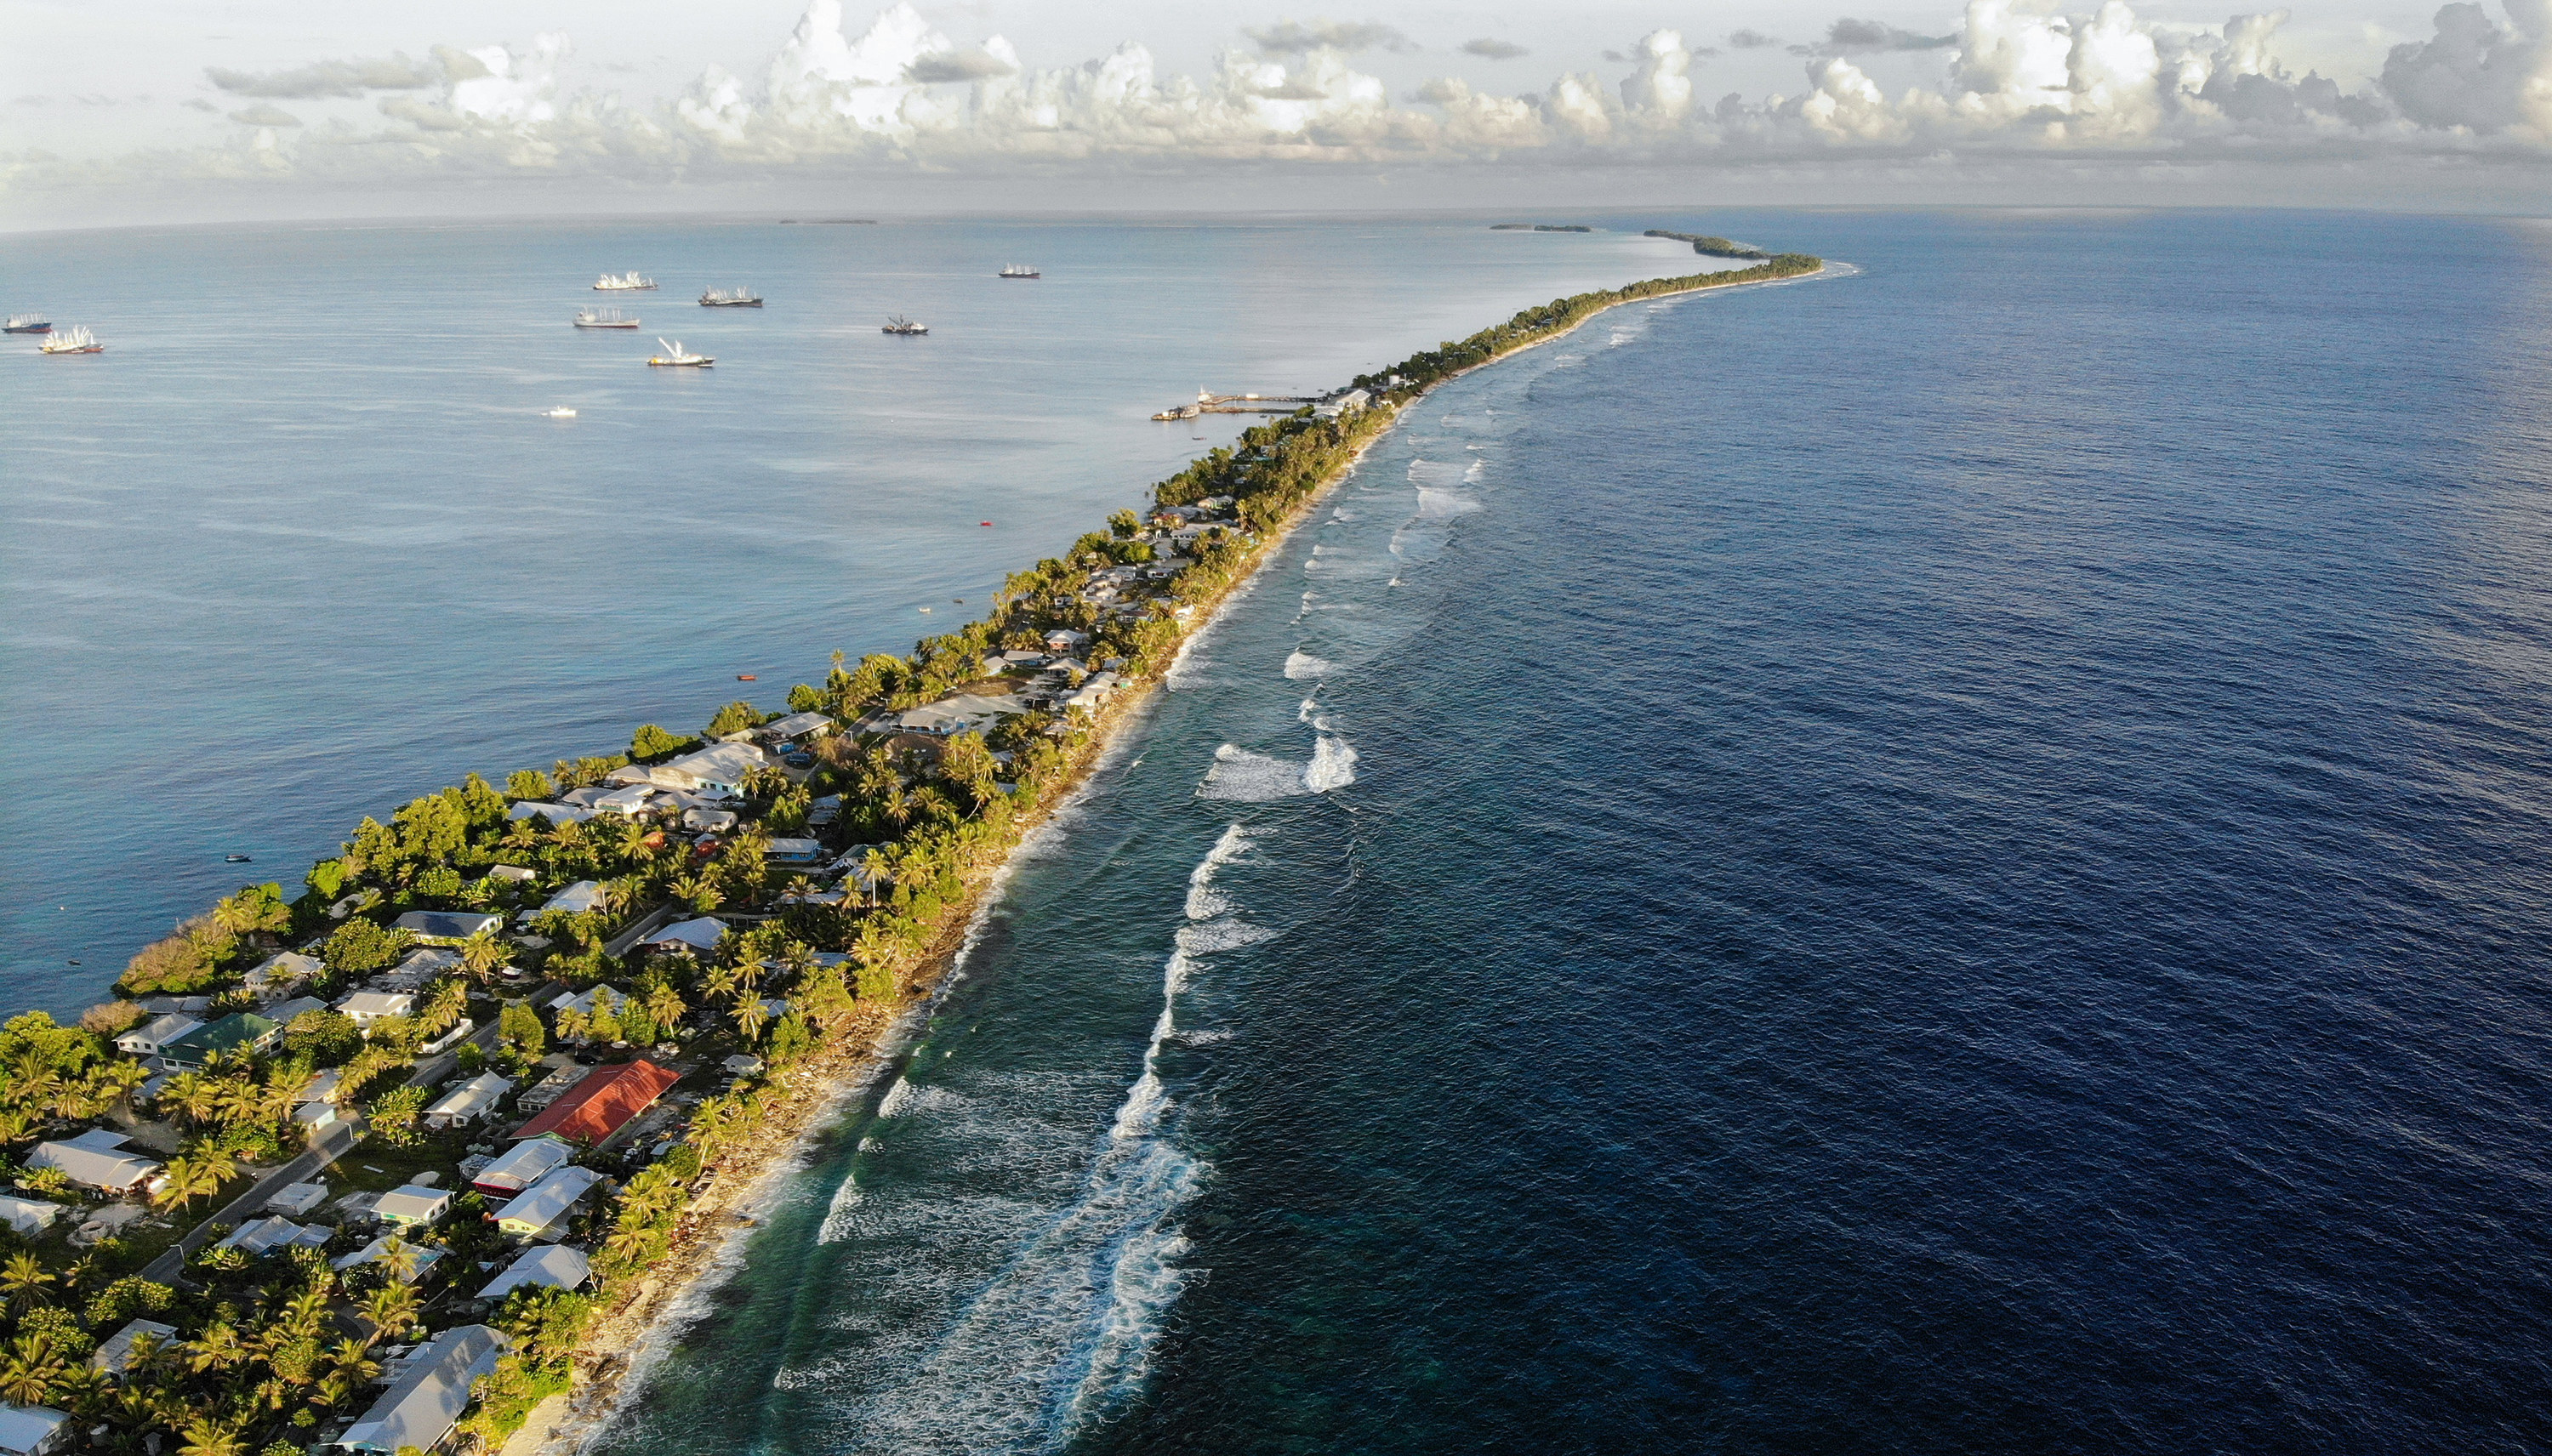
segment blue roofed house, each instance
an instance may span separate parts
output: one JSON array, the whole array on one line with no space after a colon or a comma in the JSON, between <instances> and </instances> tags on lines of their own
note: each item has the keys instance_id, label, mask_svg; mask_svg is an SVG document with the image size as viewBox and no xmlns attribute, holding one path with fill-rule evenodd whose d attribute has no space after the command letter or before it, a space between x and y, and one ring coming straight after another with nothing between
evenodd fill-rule
<instances>
[{"instance_id":1,"label":"blue roofed house","mask_svg":"<svg viewBox=\"0 0 2552 1456\"><path fill-rule=\"evenodd\" d=\"M406 932L424 941L462 941L482 933L492 933L503 925L504 917L496 914L472 911L411 911L399 916L393 924L392 929Z\"/></svg>"}]
</instances>

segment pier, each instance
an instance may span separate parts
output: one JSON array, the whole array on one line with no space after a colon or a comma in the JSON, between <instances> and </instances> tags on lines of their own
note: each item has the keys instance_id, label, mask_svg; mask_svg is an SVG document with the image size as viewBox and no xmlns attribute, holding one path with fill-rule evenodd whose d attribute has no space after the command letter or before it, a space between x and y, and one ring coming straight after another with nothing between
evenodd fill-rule
<instances>
[{"instance_id":1,"label":"pier","mask_svg":"<svg viewBox=\"0 0 2552 1456\"><path fill-rule=\"evenodd\" d=\"M1205 414L1256 414L1279 415L1289 414L1303 405L1318 402L1319 396L1264 395L1253 393L1217 395L1201 388L1195 400L1151 415L1156 422L1192 419Z\"/></svg>"}]
</instances>

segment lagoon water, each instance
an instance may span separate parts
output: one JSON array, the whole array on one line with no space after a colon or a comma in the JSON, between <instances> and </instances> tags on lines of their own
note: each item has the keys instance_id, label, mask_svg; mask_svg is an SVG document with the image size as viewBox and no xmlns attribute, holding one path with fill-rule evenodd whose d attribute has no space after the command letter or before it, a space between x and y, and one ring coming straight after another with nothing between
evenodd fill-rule
<instances>
[{"instance_id":1,"label":"lagoon water","mask_svg":"<svg viewBox=\"0 0 2552 1456\"><path fill-rule=\"evenodd\" d=\"M2317 216L1721 214L1612 220L1731 233L1850 260L1854 274L1614 311L1560 343L1451 384L1414 411L1191 655L1089 794L1034 843L896 1076L845 1105L599 1446L615 1453L1954 1451L2526 1451L2552 1444L2542 1360L2552 1298L2545 1050L2552 1027L2552 230L2517 223ZM793 632L737 605L709 621L672 542L652 570L623 562L632 627L699 665L784 658ZM756 603L847 588L837 565L777 554L721 577ZM1120 496L1055 493L1058 531ZM989 581L991 560L947 569L933 595Z\"/></svg>"}]
</instances>

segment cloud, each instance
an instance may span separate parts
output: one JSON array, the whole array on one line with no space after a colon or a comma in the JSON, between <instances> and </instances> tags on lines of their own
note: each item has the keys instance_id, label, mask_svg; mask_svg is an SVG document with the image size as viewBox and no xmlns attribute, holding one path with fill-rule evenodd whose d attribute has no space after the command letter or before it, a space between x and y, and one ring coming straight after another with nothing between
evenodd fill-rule
<instances>
[{"instance_id":1,"label":"cloud","mask_svg":"<svg viewBox=\"0 0 2552 1456\"><path fill-rule=\"evenodd\" d=\"M261 103L231 114L229 120L246 126L264 128L279 128L298 127L302 124L298 118L269 104Z\"/></svg>"},{"instance_id":2,"label":"cloud","mask_svg":"<svg viewBox=\"0 0 2552 1456\"><path fill-rule=\"evenodd\" d=\"M1770 48L1780 44L1778 39L1748 29L1741 29L1730 34L1726 39L1726 43L1731 49L1742 50Z\"/></svg>"},{"instance_id":3,"label":"cloud","mask_svg":"<svg viewBox=\"0 0 2552 1456\"><path fill-rule=\"evenodd\" d=\"M951 50L922 55L909 62L905 71L905 79L922 83L970 82L993 76L1010 74L1018 68L1015 64L981 50Z\"/></svg>"},{"instance_id":4,"label":"cloud","mask_svg":"<svg viewBox=\"0 0 2552 1456\"><path fill-rule=\"evenodd\" d=\"M1826 39L1812 45L1790 47L1791 52L1806 55L1842 55L1872 52L1929 51L1950 48L1960 44L1961 35L1924 36L1878 22L1846 18L1832 22Z\"/></svg>"},{"instance_id":5,"label":"cloud","mask_svg":"<svg viewBox=\"0 0 2552 1456\"><path fill-rule=\"evenodd\" d=\"M1420 48L1394 27L1378 22L1348 23L1318 20L1306 24L1287 20L1266 28L1243 31L1262 52L1271 54L1305 54L1322 49L1350 53L1372 50L1382 50L1406 52Z\"/></svg>"},{"instance_id":6,"label":"cloud","mask_svg":"<svg viewBox=\"0 0 2552 1456\"><path fill-rule=\"evenodd\" d=\"M358 97L370 90L412 90L433 87L446 78L437 68L410 60L402 54L390 57L317 62L290 70L257 73L210 67L205 72L216 88L247 97L309 100Z\"/></svg>"},{"instance_id":7,"label":"cloud","mask_svg":"<svg viewBox=\"0 0 2552 1456\"><path fill-rule=\"evenodd\" d=\"M221 110L218 105L201 98L191 98L179 104L187 108L208 113L217 113Z\"/></svg>"},{"instance_id":8,"label":"cloud","mask_svg":"<svg viewBox=\"0 0 2552 1456\"><path fill-rule=\"evenodd\" d=\"M1462 53L1493 60L1505 60L1519 58L1529 53L1526 48L1506 41L1492 38L1478 38L1465 43L1457 49Z\"/></svg>"},{"instance_id":9,"label":"cloud","mask_svg":"<svg viewBox=\"0 0 2552 1456\"><path fill-rule=\"evenodd\" d=\"M764 63L741 74L708 65L677 99L645 107L562 82L569 38L545 33L526 45L438 48L399 74L433 70L433 86L381 87L370 126L260 125L254 139L225 128L198 149L85 162L0 156L11 187L64 184L105 171L136 182L193 177L306 180L315 185L585 177L623 185L820 180L875 176L1058 174L1092 167L1186 172L1224 166L1620 165L1784 169L1812 163L2023 166L2094 158L2151 172L2224 162L2443 158L2552 165L2552 0L2522 0L2504 22L2470 4L2446 5L2430 38L2394 47L2379 80L2350 90L2317 73L2294 74L2277 54L2285 12L2236 16L2214 29L2147 22L2119 0L2077 17L2046 12L2026 0L1968 0L1951 43L1871 22L1836 21L1790 87L1699 104L1690 69L1698 52L1674 29L1651 30L1609 67L1552 75L1541 87L1494 94L1457 75L1434 76L1398 100L1352 53L1399 36L1322 22L1282 24L1192 74L1168 73L1133 40L1078 63L1032 64L1000 35L962 48L903 2L846 31L841 0L813 0ZM1854 58L1861 52L1940 52L1925 81L1890 92ZM243 82L339 96L358 62L327 62ZM1729 43L1771 44L1741 31Z\"/></svg>"}]
</instances>

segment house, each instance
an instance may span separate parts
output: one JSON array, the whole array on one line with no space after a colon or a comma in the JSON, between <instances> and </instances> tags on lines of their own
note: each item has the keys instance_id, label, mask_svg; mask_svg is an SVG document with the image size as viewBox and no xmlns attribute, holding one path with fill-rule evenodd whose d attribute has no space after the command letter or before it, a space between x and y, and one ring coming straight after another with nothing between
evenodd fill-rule
<instances>
[{"instance_id":1,"label":"house","mask_svg":"<svg viewBox=\"0 0 2552 1456\"><path fill-rule=\"evenodd\" d=\"M574 1148L556 1138L537 1138L523 1142L480 1170L473 1179L473 1186L484 1195L511 1197L559 1168L567 1165L574 1156Z\"/></svg>"},{"instance_id":2,"label":"house","mask_svg":"<svg viewBox=\"0 0 2552 1456\"><path fill-rule=\"evenodd\" d=\"M496 1210L492 1216L501 1232L518 1237L535 1238L567 1216L602 1177L596 1171L573 1164L558 1168Z\"/></svg>"},{"instance_id":3,"label":"house","mask_svg":"<svg viewBox=\"0 0 2552 1456\"><path fill-rule=\"evenodd\" d=\"M369 978L364 984L364 988L388 991L421 990L429 982L459 969L463 960L456 950L443 947L427 947L413 951L390 970Z\"/></svg>"},{"instance_id":4,"label":"house","mask_svg":"<svg viewBox=\"0 0 2552 1456\"><path fill-rule=\"evenodd\" d=\"M843 804L843 796L837 793L817 797L810 802L806 822L810 828L820 828L830 825L839 819ZM689 825L689 814L685 823Z\"/></svg>"},{"instance_id":5,"label":"house","mask_svg":"<svg viewBox=\"0 0 2552 1456\"><path fill-rule=\"evenodd\" d=\"M804 711L784 717L763 726L759 731L764 738L773 742L785 742L802 738L821 737L834 731L834 721L828 714L818 711Z\"/></svg>"},{"instance_id":6,"label":"house","mask_svg":"<svg viewBox=\"0 0 2552 1456\"><path fill-rule=\"evenodd\" d=\"M46 1201L0 1195L0 1218L23 1236L34 1237L49 1228L64 1209L61 1205Z\"/></svg>"},{"instance_id":7,"label":"house","mask_svg":"<svg viewBox=\"0 0 2552 1456\"><path fill-rule=\"evenodd\" d=\"M726 932L726 926L715 918L702 916L663 927L639 944L642 948L661 951L682 951L705 953L713 949Z\"/></svg>"},{"instance_id":8,"label":"house","mask_svg":"<svg viewBox=\"0 0 2552 1456\"><path fill-rule=\"evenodd\" d=\"M304 1216L327 1200L326 1184L317 1182L302 1182L287 1185L267 1198L265 1205L267 1209L291 1216Z\"/></svg>"},{"instance_id":9,"label":"house","mask_svg":"<svg viewBox=\"0 0 2552 1456\"><path fill-rule=\"evenodd\" d=\"M25 1160L27 1168L57 1168L73 1184L118 1196L137 1191L156 1192L165 1175L160 1162L118 1151L108 1151L71 1142L47 1142L40 1144Z\"/></svg>"},{"instance_id":10,"label":"house","mask_svg":"<svg viewBox=\"0 0 2552 1456\"><path fill-rule=\"evenodd\" d=\"M815 839L775 837L768 841L765 857L768 864L783 866L810 866L822 860L826 853L821 843Z\"/></svg>"},{"instance_id":11,"label":"house","mask_svg":"<svg viewBox=\"0 0 2552 1456\"><path fill-rule=\"evenodd\" d=\"M373 1024L388 1017L404 1017L413 1014L416 998L414 993L402 991L355 991L337 1002L336 1009L356 1022L359 1027L368 1029Z\"/></svg>"},{"instance_id":12,"label":"house","mask_svg":"<svg viewBox=\"0 0 2552 1456\"><path fill-rule=\"evenodd\" d=\"M756 1076L764 1070L765 1063L762 1058L744 1054L737 1054L725 1058L720 1065L726 1072L737 1077Z\"/></svg>"},{"instance_id":13,"label":"house","mask_svg":"<svg viewBox=\"0 0 2552 1456\"><path fill-rule=\"evenodd\" d=\"M597 985L580 992L563 992L546 1004L555 1016L570 1012L590 1017L606 997L613 1008L626 1004L628 994L606 985Z\"/></svg>"},{"instance_id":14,"label":"house","mask_svg":"<svg viewBox=\"0 0 2552 1456\"><path fill-rule=\"evenodd\" d=\"M332 1261L331 1268L341 1273L374 1262L386 1262L393 1278L404 1284L414 1284L433 1268L446 1254L445 1250L429 1245L409 1243L393 1232L376 1236L361 1250Z\"/></svg>"},{"instance_id":15,"label":"house","mask_svg":"<svg viewBox=\"0 0 2552 1456\"><path fill-rule=\"evenodd\" d=\"M607 1141L680 1080L679 1074L642 1059L595 1070L571 1092L512 1133L516 1140L552 1136L590 1147Z\"/></svg>"},{"instance_id":16,"label":"house","mask_svg":"<svg viewBox=\"0 0 2552 1456\"><path fill-rule=\"evenodd\" d=\"M297 1099L300 1104L336 1101L342 1085L342 1069L332 1068L317 1073L302 1089Z\"/></svg>"},{"instance_id":17,"label":"house","mask_svg":"<svg viewBox=\"0 0 2552 1456\"><path fill-rule=\"evenodd\" d=\"M515 1289L527 1286L559 1288L572 1291L581 1287L590 1275L589 1261L584 1253L563 1244L545 1244L526 1249L476 1297L481 1300L502 1300Z\"/></svg>"},{"instance_id":18,"label":"house","mask_svg":"<svg viewBox=\"0 0 2552 1456\"><path fill-rule=\"evenodd\" d=\"M333 1444L345 1450L390 1456L405 1448L432 1451L448 1437L469 1404L475 1382L491 1372L508 1346L503 1335L486 1325L470 1325L444 1331L405 1362L388 1390Z\"/></svg>"},{"instance_id":19,"label":"house","mask_svg":"<svg viewBox=\"0 0 2552 1456\"><path fill-rule=\"evenodd\" d=\"M659 800L670 800L671 796L664 788L651 784L637 784L617 788L601 794L592 801L591 806L598 811L632 817L652 812L657 808Z\"/></svg>"},{"instance_id":20,"label":"house","mask_svg":"<svg viewBox=\"0 0 2552 1456\"><path fill-rule=\"evenodd\" d=\"M116 1037L114 1043L119 1050L130 1056L146 1058L160 1055L165 1045L200 1027L204 1023L196 1017L180 1012L170 1012L141 1024Z\"/></svg>"},{"instance_id":21,"label":"house","mask_svg":"<svg viewBox=\"0 0 2552 1456\"><path fill-rule=\"evenodd\" d=\"M540 906L535 914L558 913L576 914L599 911L607 907L607 892L599 883L587 880L579 882L560 891Z\"/></svg>"},{"instance_id":22,"label":"house","mask_svg":"<svg viewBox=\"0 0 2552 1456\"><path fill-rule=\"evenodd\" d=\"M493 1072L485 1072L446 1094L427 1108L423 1117L429 1128L450 1129L482 1119L492 1113L499 1101L514 1086L513 1082Z\"/></svg>"},{"instance_id":23,"label":"house","mask_svg":"<svg viewBox=\"0 0 2552 1456\"><path fill-rule=\"evenodd\" d=\"M292 1121L307 1139L342 1120L342 1110L332 1102L321 1100L301 1103L293 1110Z\"/></svg>"},{"instance_id":24,"label":"house","mask_svg":"<svg viewBox=\"0 0 2552 1456\"><path fill-rule=\"evenodd\" d=\"M293 952L284 952L272 957L248 971L243 978L243 988L261 1001L280 995L305 982L324 975L325 965L317 958Z\"/></svg>"},{"instance_id":25,"label":"house","mask_svg":"<svg viewBox=\"0 0 2552 1456\"><path fill-rule=\"evenodd\" d=\"M440 1219L449 1207L453 1196L449 1191L409 1184L382 1194L372 1211L375 1218L399 1228L430 1224Z\"/></svg>"},{"instance_id":26,"label":"house","mask_svg":"<svg viewBox=\"0 0 2552 1456\"><path fill-rule=\"evenodd\" d=\"M0 1404L0 1456L47 1456L63 1446L72 1433L68 1413L41 1405Z\"/></svg>"},{"instance_id":27,"label":"house","mask_svg":"<svg viewBox=\"0 0 2552 1456\"><path fill-rule=\"evenodd\" d=\"M503 916L491 913L469 911L413 911L400 915L391 927L427 941L462 941L480 934L491 934L503 925Z\"/></svg>"},{"instance_id":28,"label":"house","mask_svg":"<svg viewBox=\"0 0 2552 1456\"><path fill-rule=\"evenodd\" d=\"M170 1065L196 1070L204 1068L214 1056L265 1052L281 1034L284 1024L256 1013L240 1012L196 1028L162 1045L160 1055Z\"/></svg>"},{"instance_id":29,"label":"house","mask_svg":"<svg viewBox=\"0 0 2552 1456\"><path fill-rule=\"evenodd\" d=\"M968 694L959 694L894 715L894 730L945 737L968 731L981 732L992 728L1001 718L1026 712L1026 704L1010 693L996 697Z\"/></svg>"},{"instance_id":30,"label":"house","mask_svg":"<svg viewBox=\"0 0 2552 1456\"><path fill-rule=\"evenodd\" d=\"M295 1018L310 1011L322 1011L330 1009L325 1001L314 997L303 996L286 1000L266 1008L261 1014L287 1029Z\"/></svg>"},{"instance_id":31,"label":"house","mask_svg":"<svg viewBox=\"0 0 2552 1456\"><path fill-rule=\"evenodd\" d=\"M552 824L580 822L595 817L595 811L579 806L552 802L521 801L512 805L508 812L508 819L516 821L539 817Z\"/></svg>"},{"instance_id":32,"label":"house","mask_svg":"<svg viewBox=\"0 0 2552 1456\"><path fill-rule=\"evenodd\" d=\"M691 808L683 813L682 824L685 829L696 832L719 833L732 829L738 821L737 815L730 811L696 808Z\"/></svg>"},{"instance_id":33,"label":"house","mask_svg":"<svg viewBox=\"0 0 2552 1456\"><path fill-rule=\"evenodd\" d=\"M136 1348L148 1340L150 1348L167 1348L177 1340L175 1327L148 1319L137 1318L130 1321L100 1344L90 1357L90 1366L111 1380L124 1376L144 1351Z\"/></svg>"},{"instance_id":34,"label":"house","mask_svg":"<svg viewBox=\"0 0 2552 1456\"><path fill-rule=\"evenodd\" d=\"M1092 643L1089 635L1075 630L1067 629L1058 629L1048 632L1044 640L1049 653L1062 654L1075 652L1086 649Z\"/></svg>"},{"instance_id":35,"label":"house","mask_svg":"<svg viewBox=\"0 0 2552 1456\"><path fill-rule=\"evenodd\" d=\"M565 1094L587 1076L591 1069L578 1064L560 1068L521 1094L517 1103L519 1109L527 1114L546 1107Z\"/></svg>"},{"instance_id":36,"label":"house","mask_svg":"<svg viewBox=\"0 0 2552 1456\"><path fill-rule=\"evenodd\" d=\"M276 1249L291 1247L324 1247L332 1231L323 1227L304 1227L279 1216L268 1216L251 1220L241 1225L217 1244L216 1249L237 1248L252 1256L260 1256Z\"/></svg>"},{"instance_id":37,"label":"house","mask_svg":"<svg viewBox=\"0 0 2552 1456\"><path fill-rule=\"evenodd\" d=\"M742 797L741 785L748 773L772 767L770 756L751 743L723 742L655 767L650 774L650 780L656 784L725 797Z\"/></svg>"}]
</instances>

